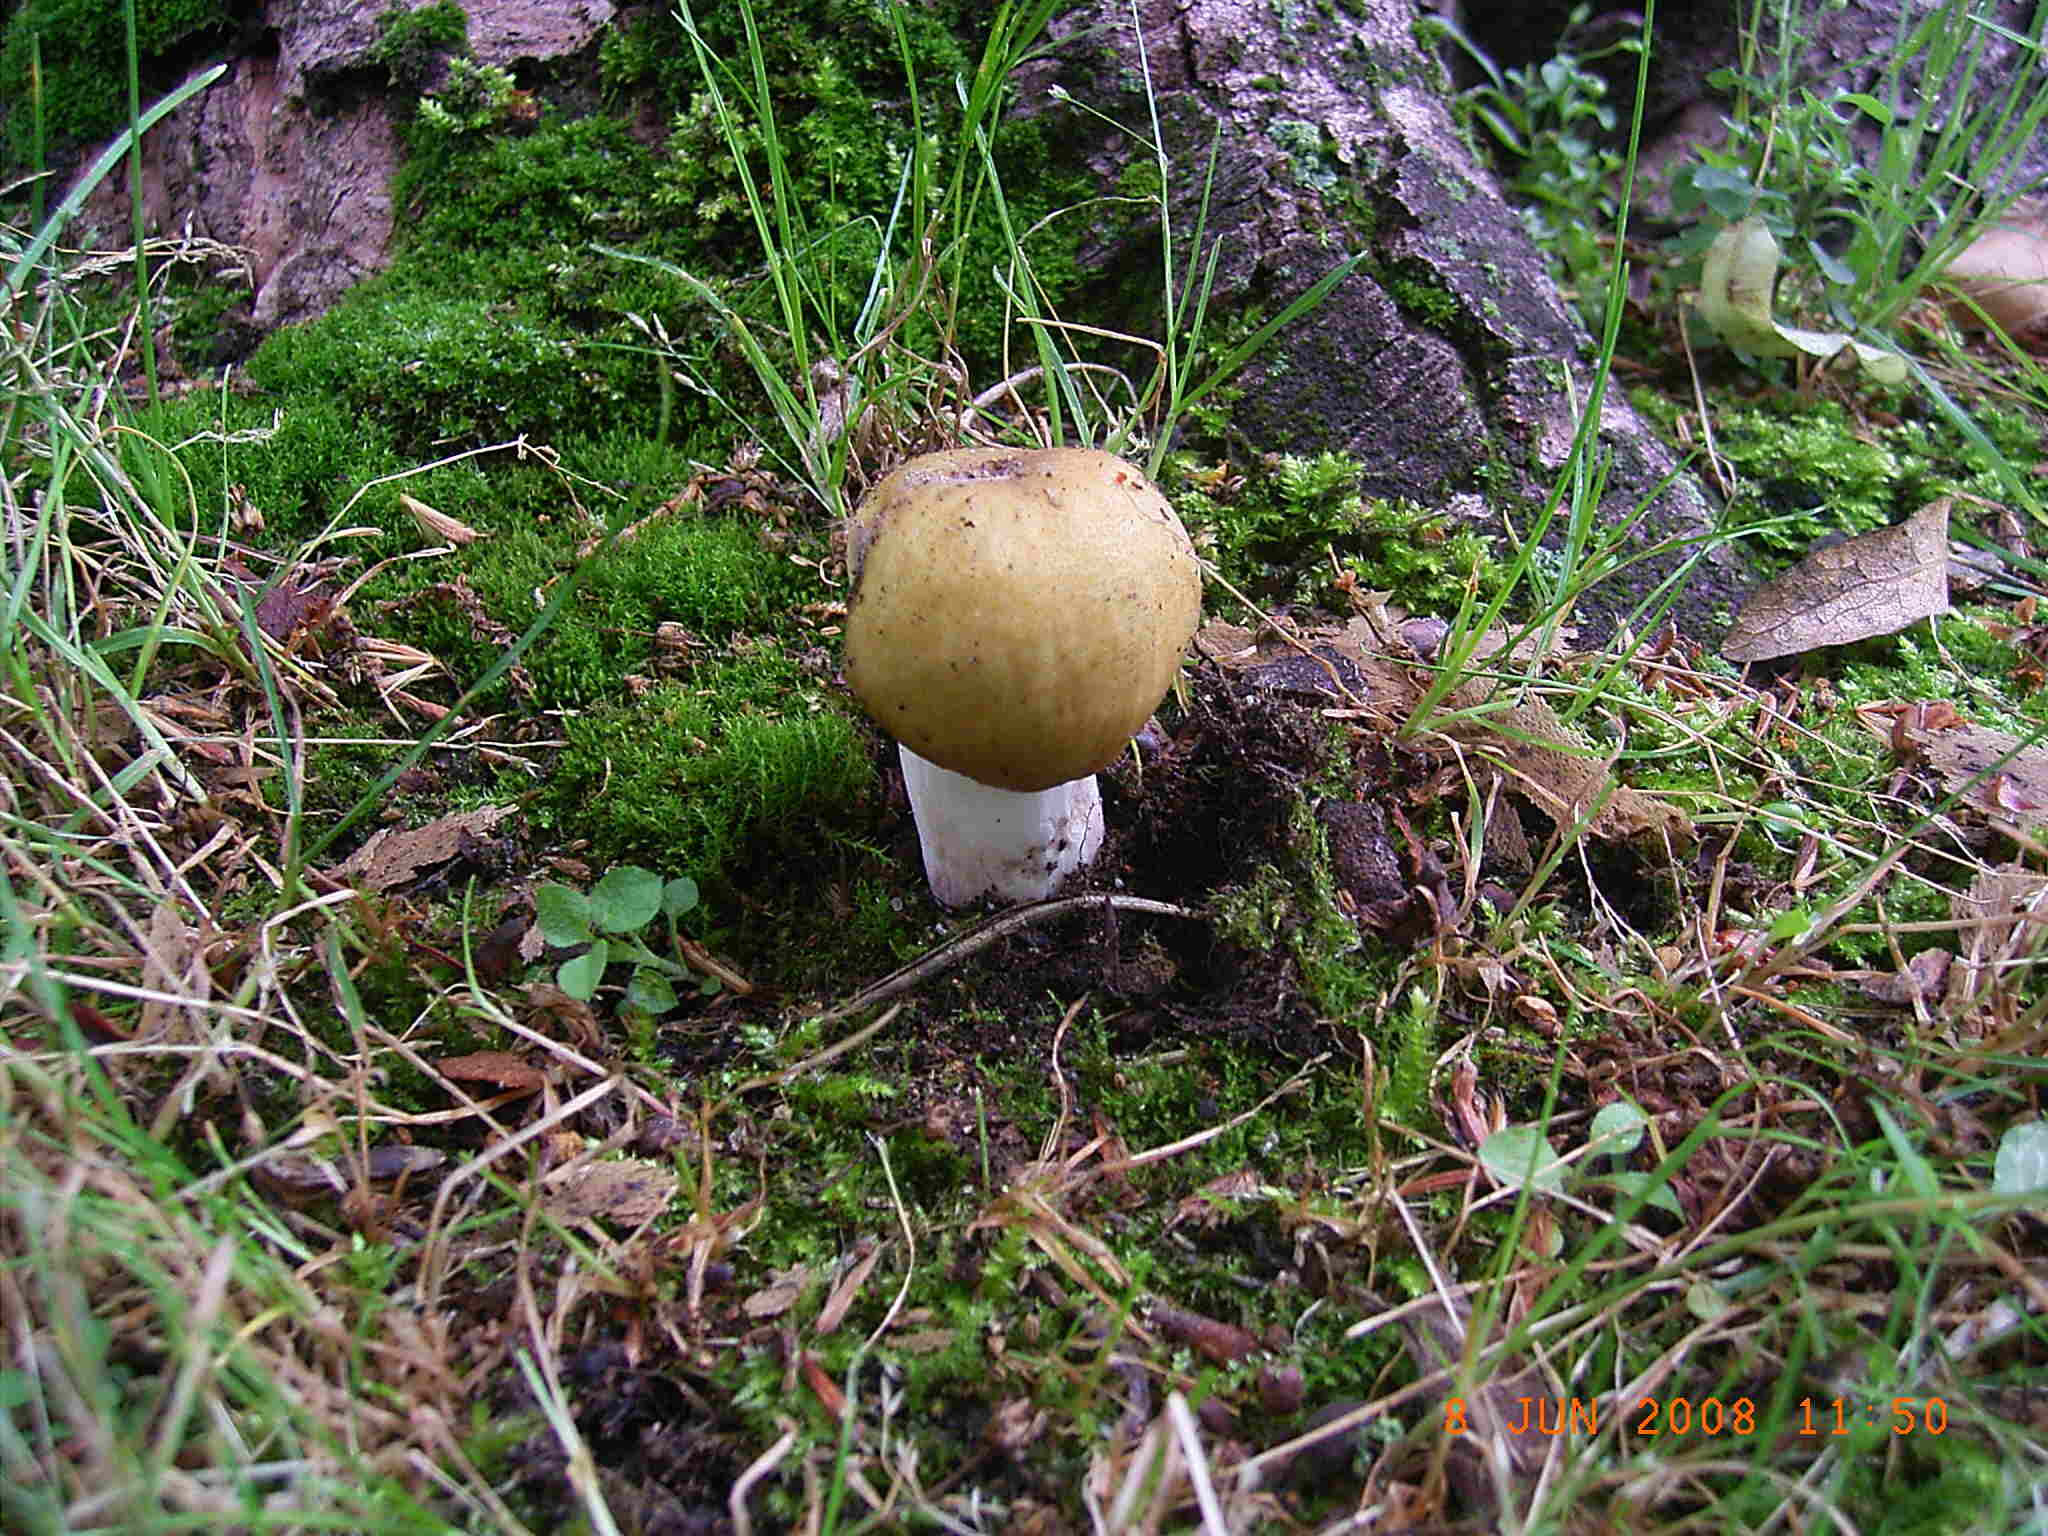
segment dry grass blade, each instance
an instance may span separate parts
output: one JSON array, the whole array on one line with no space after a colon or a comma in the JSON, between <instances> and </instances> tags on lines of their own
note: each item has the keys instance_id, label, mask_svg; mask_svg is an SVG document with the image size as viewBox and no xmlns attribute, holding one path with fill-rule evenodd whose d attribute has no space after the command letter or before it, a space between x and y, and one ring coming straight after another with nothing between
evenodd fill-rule
<instances>
[{"instance_id":1,"label":"dry grass blade","mask_svg":"<svg viewBox=\"0 0 2048 1536\"><path fill-rule=\"evenodd\" d=\"M0 1525L27 1530L895 1531L1752 1530L2041 1525L2043 1340L2048 763L2025 744L2048 670L2037 545L2043 372L2017 347L1923 410L1805 363L1797 399L1730 361L1656 419L1709 450L1743 548L1766 562L1951 496L1955 532L2000 550L1953 580L1923 509L1898 560L1773 618L1770 641L1844 639L1876 608L1913 629L1739 676L1710 646L1736 568L1652 528L1664 508L1712 520L1612 430L1623 320L1652 394L1678 377L1634 291L1553 414L1540 359L1495 375L1528 452L1450 472L1410 505L1379 463L1288 448L1212 386L1329 287L1251 317L1217 233L1244 201L1230 126L1190 188L1154 112L1135 136L1072 91L1013 114L1014 89L1072 76L1051 0L993 7L962 54L961 8L835 6L828 37L700 6L750 56L720 61L694 20L629 19L582 58L642 102L684 87L667 152L559 106L443 139L427 102L410 131L420 227L388 279L262 344L265 389L145 402L139 351L207 329L214 298L162 275L221 249L34 254L0 221L0 834ZM827 514L916 451L975 440L1078 439L1144 452L1244 621L1204 627L1160 715L1104 777L1115 826L1098 892L938 926L838 665L851 576ZM1062 318L1055 302L1122 298L1075 265L1107 248L1157 254L1170 295L1160 340ZM1394 124L1365 116L1282 147L1315 192L1336 239ZM1428 328L1433 357L1470 353L1475 292L1415 271L1338 296ZM1068 201L1052 149L1073 113L1136 154L1107 203ZM1112 8L1106 47L1214 26L1219 8ZM1564 60L1521 78L1593 109L1609 75ZM759 387L787 461L713 422ZM1912 38L1983 37L1976 0L1936 0ZM1929 183L1966 212L1984 183L1955 151ZM1799 214L1779 160L1747 171L1766 212ZM2038 128L2048 106L2014 98L1962 123ZM1407 24L1386 6L1321 8L1329 28ZM1865 1417L1905 1398L1922 1418L1911 1437ZM944 79L875 82L895 56ZM441 237L512 206L483 241ZM1492 109L1531 108L1504 71Z\"/></svg>"},{"instance_id":2,"label":"dry grass blade","mask_svg":"<svg viewBox=\"0 0 2048 1536\"><path fill-rule=\"evenodd\" d=\"M363 954L360 899L349 891L306 892L291 877L307 757L303 713L335 702L319 644L340 634L334 564L279 558L195 534L188 492L165 447L128 426L98 337L49 351L45 329L2 325L11 405L0 504L7 578L0 618L0 920L0 1318L26 1390L0 1434L13 1520L35 1529L232 1521L261 1505L268 1517L392 1531L446 1528L420 1497L448 1495L520 1529L464 1446L482 1352L454 1313L389 1305L398 1274L446 1249L448 1220L474 1219L487 1189L454 1170L449 1201L414 1219L444 1154L386 1141L372 1126L430 1126L449 1114L395 1109L369 1086L410 1048L366 1027L348 963ZM570 1111L611 1097L615 1081L594 1067L599 1082ZM246 502L233 510L236 531L261 529ZM487 1118L516 1095L453 1112ZM430 657L405 657L416 683Z\"/></svg>"}]
</instances>

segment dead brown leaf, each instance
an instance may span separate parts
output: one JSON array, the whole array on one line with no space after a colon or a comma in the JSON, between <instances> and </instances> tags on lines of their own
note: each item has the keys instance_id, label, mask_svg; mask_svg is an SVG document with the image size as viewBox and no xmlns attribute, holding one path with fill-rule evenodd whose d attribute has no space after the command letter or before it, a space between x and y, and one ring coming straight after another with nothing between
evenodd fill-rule
<instances>
[{"instance_id":1,"label":"dead brown leaf","mask_svg":"<svg viewBox=\"0 0 2048 1536\"><path fill-rule=\"evenodd\" d=\"M1861 991L1878 1002L1911 1007L1916 999L1932 1003L1940 998L1954 957L1947 949L1931 948L1914 955L1901 970L1893 973L1875 973L1862 980Z\"/></svg>"},{"instance_id":2,"label":"dead brown leaf","mask_svg":"<svg viewBox=\"0 0 2048 1536\"><path fill-rule=\"evenodd\" d=\"M599 1050L605 1047L605 1035L590 1004L571 996L552 983L535 981L522 990L529 1013L525 1022L553 1038L562 1040L578 1049Z\"/></svg>"},{"instance_id":3,"label":"dead brown leaf","mask_svg":"<svg viewBox=\"0 0 2048 1536\"><path fill-rule=\"evenodd\" d=\"M1952 729L1964 723L1964 718L1948 700L1907 701L1888 700L1856 705L1854 712L1859 724L1867 731L1890 743L1895 756L1903 759L1913 757L1918 751L1918 743L1932 733Z\"/></svg>"},{"instance_id":4,"label":"dead brown leaf","mask_svg":"<svg viewBox=\"0 0 2048 1536\"><path fill-rule=\"evenodd\" d=\"M1209 1228L1233 1215L1238 1200L1256 1198L1264 1187L1256 1170L1245 1168L1211 1179L1195 1193L1180 1201L1167 1225L1169 1231L1183 1223L1191 1222L1198 1228Z\"/></svg>"},{"instance_id":5,"label":"dead brown leaf","mask_svg":"<svg viewBox=\"0 0 2048 1536\"><path fill-rule=\"evenodd\" d=\"M1618 783L1595 744L1534 695L1509 704L1494 702L1503 685L1491 678L1474 677L1457 686L1443 703L1447 714L1443 735L1480 750L1505 771L1507 787L1563 825L1581 824L1597 838L1622 839L1645 835L1689 842L1691 827L1682 813L1655 797ZM1360 720L1389 733L1409 721L1420 703L1430 675L1411 658L1394 655L1364 617L1339 625L1298 626L1291 642L1269 629L1261 633L1214 621L1195 636L1196 650L1230 673L1249 674L1276 691L1326 699L1337 717ZM1508 636L1487 636L1475 654L1480 659L1504 655ZM1534 665L1537 645L1529 642L1514 649L1516 664ZM1417 737L1416 747L1450 756L1441 740Z\"/></svg>"},{"instance_id":6,"label":"dead brown leaf","mask_svg":"<svg viewBox=\"0 0 2048 1536\"><path fill-rule=\"evenodd\" d=\"M1049 1414L1027 1398L1013 1398L998 1403L983 1431L984 1440L991 1447L1007 1455L1017 1456L1041 1438L1049 1424Z\"/></svg>"},{"instance_id":7,"label":"dead brown leaf","mask_svg":"<svg viewBox=\"0 0 2048 1536\"><path fill-rule=\"evenodd\" d=\"M1470 1149L1476 1150L1490 1135L1505 1127L1504 1105L1479 1091L1477 1069L1468 1058L1460 1058L1451 1071L1451 1102L1443 1116Z\"/></svg>"},{"instance_id":8,"label":"dead brown leaf","mask_svg":"<svg viewBox=\"0 0 2048 1536\"><path fill-rule=\"evenodd\" d=\"M1950 967L1945 999L1951 1012L1960 1015L1978 1002L2010 991L1999 978L2038 952L2048 934L2048 875L2019 868L1981 870L1969 891L1951 898L1951 912L1963 929L1961 951Z\"/></svg>"},{"instance_id":9,"label":"dead brown leaf","mask_svg":"<svg viewBox=\"0 0 2048 1536\"><path fill-rule=\"evenodd\" d=\"M1980 327L1987 318L2009 337L2036 351L2048 344L2048 205L2033 201L2017 207L1951 259L1943 272L1942 282L1970 302L1950 305L1958 324Z\"/></svg>"},{"instance_id":10,"label":"dead brown leaf","mask_svg":"<svg viewBox=\"0 0 2048 1536\"><path fill-rule=\"evenodd\" d=\"M389 1143L370 1148L366 1164L352 1156L342 1160L327 1160L303 1154L281 1152L252 1165L251 1180L272 1197L296 1205L312 1199L344 1196L361 1181L384 1186L438 1169L446 1160L440 1150L401 1143Z\"/></svg>"},{"instance_id":11,"label":"dead brown leaf","mask_svg":"<svg viewBox=\"0 0 2048 1536\"><path fill-rule=\"evenodd\" d=\"M482 536L478 530L414 497L401 493L399 501L425 537L458 546L466 545Z\"/></svg>"},{"instance_id":12,"label":"dead brown leaf","mask_svg":"<svg viewBox=\"0 0 2048 1536\"><path fill-rule=\"evenodd\" d=\"M1391 654L1364 618L1355 618L1343 624L1290 625L1287 637L1270 627L1258 632L1218 621L1205 624L1194 637L1195 649L1227 672L1255 674L1259 684L1274 691L1326 699L1330 702L1385 715L1388 725L1399 724L1402 708L1418 693L1410 676L1411 656Z\"/></svg>"},{"instance_id":13,"label":"dead brown leaf","mask_svg":"<svg viewBox=\"0 0 2048 1536\"><path fill-rule=\"evenodd\" d=\"M1256 1336L1239 1326L1161 1302L1155 1302L1149 1311L1150 1320L1161 1336L1173 1342L1188 1346L1213 1364L1228 1365L1249 1356L1261 1347Z\"/></svg>"},{"instance_id":14,"label":"dead brown leaf","mask_svg":"<svg viewBox=\"0 0 2048 1536\"><path fill-rule=\"evenodd\" d=\"M528 914L516 911L509 914L473 945L474 964L480 979L493 984L501 984L512 979L517 973L522 960L528 935L532 934L536 939L535 954L527 959L537 959L544 946L543 936Z\"/></svg>"},{"instance_id":15,"label":"dead brown leaf","mask_svg":"<svg viewBox=\"0 0 2048 1536\"><path fill-rule=\"evenodd\" d=\"M1486 714L1482 730L1493 741L1476 740L1508 774L1508 786L1562 826L1581 824L1596 837L1612 840L1648 836L1689 843L1691 826L1682 811L1654 796L1618 782L1590 738L1562 721L1545 701L1532 696ZM1461 706L1484 699L1487 684L1474 682L1454 692L1453 700ZM1460 739L1471 739L1474 727L1460 724Z\"/></svg>"},{"instance_id":16,"label":"dead brown leaf","mask_svg":"<svg viewBox=\"0 0 2048 1536\"><path fill-rule=\"evenodd\" d=\"M296 573L287 573L257 599L255 609L258 625L268 637L281 642L290 641L301 632L318 632L332 620L336 611L335 599L317 583L300 587Z\"/></svg>"},{"instance_id":17,"label":"dead brown leaf","mask_svg":"<svg viewBox=\"0 0 2048 1536\"><path fill-rule=\"evenodd\" d=\"M1536 1420L1538 1405L1562 1418L1565 1406L1554 1394L1540 1367L1504 1360L1482 1380L1474 1383L1471 1397L1451 1396L1451 1385L1431 1395L1430 1416L1453 1430L1446 1470L1453 1485L1469 1508L1496 1509L1504 1486L1525 1487L1538 1473L1545 1439L1564 1430ZM1456 1373L1468 1356L1469 1309L1460 1301L1454 1310L1436 1302L1405 1313L1398 1323L1412 1361L1420 1373Z\"/></svg>"},{"instance_id":18,"label":"dead brown leaf","mask_svg":"<svg viewBox=\"0 0 2048 1536\"><path fill-rule=\"evenodd\" d=\"M789 1269L773 1272L767 1285L743 1300L742 1309L749 1317L758 1320L767 1320L777 1317L790 1310L800 1298L811 1281L809 1266L798 1264Z\"/></svg>"},{"instance_id":19,"label":"dead brown leaf","mask_svg":"<svg viewBox=\"0 0 2048 1536\"><path fill-rule=\"evenodd\" d=\"M1947 532L1951 498L1943 497L1929 503L1904 522L1813 551L1797 565L1765 585L1744 604L1721 647L1724 657L1741 664L1898 632L1917 622L1948 611Z\"/></svg>"},{"instance_id":20,"label":"dead brown leaf","mask_svg":"<svg viewBox=\"0 0 2048 1536\"><path fill-rule=\"evenodd\" d=\"M510 1091L539 1092L546 1084L546 1075L514 1053L502 1051L484 1051L440 1060L432 1064L450 1081L482 1083Z\"/></svg>"},{"instance_id":21,"label":"dead brown leaf","mask_svg":"<svg viewBox=\"0 0 2048 1536\"><path fill-rule=\"evenodd\" d=\"M810 1351L803 1351L798 1360L800 1372L819 1404L835 1422L843 1422L846 1414L846 1403L844 1393Z\"/></svg>"},{"instance_id":22,"label":"dead brown leaf","mask_svg":"<svg viewBox=\"0 0 2048 1536\"><path fill-rule=\"evenodd\" d=\"M1962 790L1964 803L2031 829L2048 825L2048 747L2023 747L2018 738L2003 732L1976 725L1961 725L1932 733L1915 741L1919 751L1950 791Z\"/></svg>"},{"instance_id":23,"label":"dead brown leaf","mask_svg":"<svg viewBox=\"0 0 2048 1536\"><path fill-rule=\"evenodd\" d=\"M837 1329L881 1257L882 1246L870 1239L866 1241L866 1250L836 1283L827 1298L812 1329L813 1336L825 1337Z\"/></svg>"},{"instance_id":24,"label":"dead brown leaf","mask_svg":"<svg viewBox=\"0 0 2048 1536\"><path fill-rule=\"evenodd\" d=\"M942 1328L928 1328L890 1335L890 1344L893 1349L913 1355L921 1355L937 1353L952 1346L959 1337L954 1330Z\"/></svg>"},{"instance_id":25,"label":"dead brown leaf","mask_svg":"<svg viewBox=\"0 0 2048 1536\"><path fill-rule=\"evenodd\" d=\"M549 1176L543 1187L543 1208L566 1226L600 1222L627 1228L640 1227L663 1213L675 1196L679 1181L671 1165L639 1159L628 1158L569 1168Z\"/></svg>"},{"instance_id":26,"label":"dead brown leaf","mask_svg":"<svg viewBox=\"0 0 2048 1536\"><path fill-rule=\"evenodd\" d=\"M141 1011L139 1033L144 1039L178 1046L203 1037L203 1016L212 991L212 977L203 957L203 936L200 930L187 921L181 905L167 900L154 907L143 952L142 982L146 994ZM185 1000L182 1005L169 1002L172 997Z\"/></svg>"},{"instance_id":27,"label":"dead brown leaf","mask_svg":"<svg viewBox=\"0 0 2048 1536\"><path fill-rule=\"evenodd\" d=\"M488 806L443 817L413 829L384 828L331 872L337 879L373 890L385 890L408 884L434 868L471 853L504 820L516 811L513 806Z\"/></svg>"}]
</instances>

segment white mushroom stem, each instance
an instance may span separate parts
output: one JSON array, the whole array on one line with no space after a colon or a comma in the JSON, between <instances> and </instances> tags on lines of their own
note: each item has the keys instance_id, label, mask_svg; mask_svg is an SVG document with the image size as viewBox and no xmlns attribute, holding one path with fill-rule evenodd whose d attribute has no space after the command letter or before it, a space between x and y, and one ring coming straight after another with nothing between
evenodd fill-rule
<instances>
[{"instance_id":1,"label":"white mushroom stem","mask_svg":"<svg viewBox=\"0 0 2048 1536\"><path fill-rule=\"evenodd\" d=\"M959 907L990 893L1008 903L1048 897L1070 874L1092 862L1103 842L1104 818L1096 779L1093 774L1034 793L993 788L932 763L899 744L900 759L918 832L929 884L939 903Z\"/></svg>"}]
</instances>

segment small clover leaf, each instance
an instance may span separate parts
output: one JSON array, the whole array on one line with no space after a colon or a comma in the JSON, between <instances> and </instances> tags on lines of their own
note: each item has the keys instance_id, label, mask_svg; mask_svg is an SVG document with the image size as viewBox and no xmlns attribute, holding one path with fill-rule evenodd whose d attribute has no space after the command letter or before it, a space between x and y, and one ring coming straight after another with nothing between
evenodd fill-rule
<instances>
[{"instance_id":1,"label":"small clover leaf","mask_svg":"<svg viewBox=\"0 0 2048 1536\"><path fill-rule=\"evenodd\" d=\"M605 939L596 939L585 953L562 963L557 972L557 983L565 993L578 1000L587 1002L593 997L602 979L604 969L609 957L609 945Z\"/></svg>"},{"instance_id":2,"label":"small clover leaf","mask_svg":"<svg viewBox=\"0 0 2048 1536\"><path fill-rule=\"evenodd\" d=\"M663 887L659 876L644 869L628 866L613 869L606 873L592 890L589 899L591 914L597 926L610 933L630 933L645 927L662 908Z\"/></svg>"},{"instance_id":3,"label":"small clover leaf","mask_svg":"<svg viewBox=\"0 0 2048 1536\"><path fill-rule=\"evenodd\" d=\"M1652 1182L1652 1175L1631 1171L1611 1173L1598 1181L1613 1189L1625 1200L1642 1195L1647 1205L1682 1219L1684 1213L1669 1183L1665 1181Z\"/></svg>"},{"instance_id":4,"label":"small clover leaf","mask_svg":"<svg viewBox=\"0 0 2048 1536\"><path fill-rule=\"evenodd\" d=\"M1592 1123L1589 1144L1596 1154L1625 1155L1634 1151L1643 1139L1647 1118L1641 1109L1633 1103L1624 1099L1605 1106L1596 1114Z\"/></svg>"},{"instance_id":5,"label":"small clover leaf","mask_svg":"<svg viewBox=\"0 0 2048 1536\"><path fill-rule=\"evenodd\" d=\"M1498 1181L1510 1188L1527 1183L1540 1193L1560 1193L1564 1186L1566 1169L1555 1150L1535 1126L1511 1126L1491 1134L1479 1148L1479 1160Z\"/></svg>"},{"instance_id":6,"label":"small clover leaf","mask_svg":"<svg viewBox=\"0 0 2048 1536\"><path fill-rule=\"evenodd\" d=\"M661 912L671 920L678 919L697 907L699 900L699 890L696 882L689 876L679 876L668 881L661 889Z\"/></svg>"},{"instance_id":7,"label":"small clover leaf","mask_svg":"<svg viewBox=\"0 0 2048 1536\"><path fill-rule=\"evenodd\" d=\"M686 966L649 948L639 933L664 915L670 924L699 905L697 882L685 875L664 881L657 873L635 866L621 866L608 871L586 894L562 884L544 885L535 894L536 919L543 937L555 949L584 948L584 952L562 963L556 970L557 982L568 995L589 1002L602 984L608 964L631 964L633 973L625 988L626 1005L651 1013L667 1012L678 1006L676 986L699 980ZM698 989L704 996L718 989L714 977Z\"/></svg>"},{"instance_id":8,"label":"small clover leaf","mask_svg":"<svg viewBox=\"0 0 2048 1536\"><path fill-rule=\"evenodd\" d=\"M583 894L566 885L543 885L535 895L536 916L544 938L551 946L568 947L588 942L595 936L591 923L590 903Z\"/></svg>"},{"instance_id":9,"label":"small clover leaf","mask_svg":"<svg viewBox=\"0 0 2048 1536\"><path fill-rule=\"evenodd\" d=\"M1702 201L1720 218L1731 221L1738 220L1749 212L1759 193L1742 168L1700 165L1685 169L1682 185L1686 196L1683 211L1688 211Z\"/></svg>"},{"instance_id":10,"label":"small clover leaf","mask_svg":"<svg viewBox=\"0 0 2048 1536\"><path fill-rule=\"evenodd\" d=\"M652 1014L660 1014L674 1009L679 1001L669 981L662 973L645 966L635 968L626 990L626 1003Z\"/></svg>"},{"instance_id":11,"label":"small clover leaf","mask_svg":"<svg viewBox=\"0 0 2048 1536\"><path fill-rule=\"evenodd\" d=\"M1993 1187L1997 1193L2009 1195L2037 1192L2048 1195L2048 1120L2035 1120L2010 1127L2001 1138L1994 1162Z\"/></svg>"}]
</instances>

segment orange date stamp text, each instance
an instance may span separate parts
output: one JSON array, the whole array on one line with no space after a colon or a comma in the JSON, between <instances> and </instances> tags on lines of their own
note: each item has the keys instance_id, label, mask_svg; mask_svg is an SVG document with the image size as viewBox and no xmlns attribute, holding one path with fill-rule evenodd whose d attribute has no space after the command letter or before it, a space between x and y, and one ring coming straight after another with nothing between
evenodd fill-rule
<instances>
[{"instance_id":1,"label":"orange date stamp text","mask_svg":"<svg viewBox=\"0 0 2048 1536\"><path fill-rule=\"evenodd\" d=\"M1944 1398L1895 1397L1866 1399L1802 1399L1790 1406L1778 1431L1805 1437L1846 1436L1859 1424L1898 1436L1920 1433L1939 1436L1948 1429L1948 1409ZM1638 1438L1751 1436L1758 1432L1759 1409L1753 1398L1681 1397L1640 1399L1625 1415L1622 1433ZM1594 1398L1521 1396L1498 1408L1500 1432L1515 1436L1597 1435L1603 1418L1600 1402ZM1467 1399L1453 1397L1445 1403L1443 1429L1446 1434L1470 1434L1484 1426L1475 1423Z\"/></svg>"}]
</instances>

